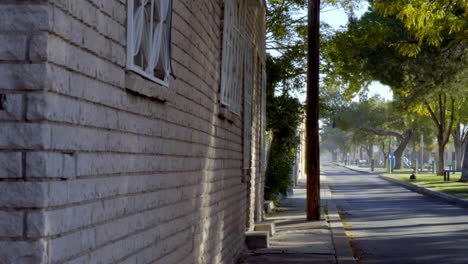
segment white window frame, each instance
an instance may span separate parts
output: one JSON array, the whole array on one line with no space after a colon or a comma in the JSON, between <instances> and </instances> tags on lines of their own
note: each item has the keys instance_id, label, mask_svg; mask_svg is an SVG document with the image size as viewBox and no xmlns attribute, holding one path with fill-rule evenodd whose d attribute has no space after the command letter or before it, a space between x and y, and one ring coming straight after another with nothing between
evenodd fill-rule
<instances>
[{"instance_id":1,"label":"white window frame","mask_svg":"<svg viewBox=\"0 0 468 264\"><path fill-rule=\"evenodd\" d=\"M141 75L146 78L165 87L169 87L169 77L172 71L171 63L170 50L171 40L170 36L172 13L172 0L127 0L127 57L126 68ZM150 27L151 37L148 46L152 47L149 52L155 57L154 68L160 60L165 60L164 65L164 71L165 77L162 79L147 71L145 71L141 66L134 64L136 36L135 27L135 20L134 18L135 10L134 6L136 1L142 1L139 3L151 4L151 10ZM168 11L164 20L153 29L153 20L154 5L156 1L160 2L161 7L163 3L167 4ZM142 46L143 36L140 36L139 47L137 51L143 48ZM163 37L163 27L166 26L166 36ZM142 25L140 34L144 34ZM159 33L161 38L154 37ZM145 23L143 19L141 23ZM159 50L159 55L156 50Z\"/></svg>"},{"instance_id":2,"label":"white window frame","mask_svg":"<svg viewBox=\"0 0 468 264\"><path fill-rule=\"evenodd\" d=\"M229 108L229 110L235 114L240 116L241 112L241 97L243 70L244 56L243 51L246 38L241 34L241 26L242 20L245 15L246 6L244 0L226 0L224 4L224 18L223 41L222 66L221 77L220 103Z\"/></svg>"},{"instance_id":3,"label":"white window frame","mask_svg":"<svg viewBox=\"0 0 468 264\"><path fill-rule=\"evenodd\" d=\"M261 66L262 69L261 74L261 156L260 160L261 164L260 166L262 170L266 170L267 159L267 155L266 148L267 150L266 141L267 134L266 131L266 96L267 77L265 68L263 64Z\"/></svg>"},{"instance_id":4,"label":"white window frame","mask_svg":"<svg viewBox=\"0 0 468 264\"><path fill-rule=\"evenodd\" d=\"M245 41L245 47L243 57L243 62L244 66L243 70L244 74L243 79L244 84L243 87L243 95L244 99L243 103L244 123L244 147L243 168L247 169L251 167L252 151L252 133L253 91L254 85L253 81L254 67L254 47L249 41Z\"/></svg>"}]
</instances>

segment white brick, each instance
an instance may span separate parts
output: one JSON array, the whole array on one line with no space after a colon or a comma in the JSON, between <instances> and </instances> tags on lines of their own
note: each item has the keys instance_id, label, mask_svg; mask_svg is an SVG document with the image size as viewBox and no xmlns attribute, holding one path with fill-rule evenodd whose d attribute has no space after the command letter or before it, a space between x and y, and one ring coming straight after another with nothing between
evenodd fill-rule
<instances>
[{"instance_id":1,"label":"white brick","mask_svg":"<svg viewBox=\"0 0 468 264\"><path fill-rule=\"evenodd\" d=\"M86 75L123 88L125 84L125 73L124 69L118 67L110 62L109 62L97 57L90 53L82 49L76 47L59 38L50 36L48 48L50 55L48 59L53 62L64 66L76 71L81 72Z\"/></svg>"},{"instance_id":2,"label":"white brick","mask_svg":"<svg viewBox=\"0 0 468 264\"><path fill-rule=\"evenodd\" d=\"M0 4L0 30L5 31L23 31L44 30L48 30L51 23L50 19L49 8L47 5L42 5L26 4L22 5L8 4Z\"/></svg>"},{"instance_id":3,"label":"white brick","mask_svg":"<svg viewBox=\"0 0 468 264\"><path fill-rule=\"evenodd\" d=\"M48 93L31 93L27 95L28 106L27 113L27 120L47 120L67 122L74 123L78 123L80 116L80 102L76 100Z\"/></svg>"},{"instance_id":4,"label":"white brick","mask_svg":"<svg viewBox=\"0 0 468 264\"><path fill-rule=\"evenodd\" d=\"M44 89L47 85L47 69L45 64L0 64L0 80L2 80L0 83L0 89L4 89L9 90L13 89L24 90L35 90Z\"/></svg>"},{"instance_id":5,"label":"white brick","mask_svg":"<svg viewBox=\"0 0 468 264\"><path fill-rule=\"evenodd\" d=\"M216 105L220 65L219 48L221 1L215 0L204 3L191 10L193 3L187 0L175 2L176 14L173 37L175 73L177 80L171 78L167 96L169 100L163 103L128 92L124 89L140 87L144 95L157 96L163 94L158 86L143 78L129 86L136 75L125 71L126 54L126 0L49 0L47 7L51 12L47 19L54 22L40 33L32 26L29 30L29 60L44 61L44 65L33 64L0 66L0 89L21 89L14 104L4 113L0 112L0 120L4 120L0 126L0 153L25 152L27 170L18 172L34 182L14 182L0 181L0 205L9 209L26 207L27 238L31 240L46 237L48 241L45 263L97 263L204 262L223 262L231 260L242 244L247 210L247 194L253 191L240 182L240 168L242 161L242 128L240 118L231 124L218 118ZM11 54L11 47L1 47L0 54L20 56L22 49L13 50L19 54ZM235 249L226 253L221 245L235 245ZM19 230L9 229L3 233L22 234ZM203 237L202 232L216 235ZM15 220L3 220L0 213L0 220L9 223ZM29 124L20 124L25 117ZM24 90L44 90L25 93ZM24 100L29 105L19 107ZM0 173L3 168L0 154ZM0 24L8 19L0 17ZM254 118L253 129L258 127ZM14 159L15 164L22 160Z\"/></svg>"},{"instance_id":6,"label":"white brick","mask_svg":"<svg viewBox=\"0 0 468 264\"><path fill-rule=\"evenodd\" d=\"M20 152L0 152L0 178L22 178L22 156Z\"/></svg>"},{"instance_id":7,"label":"white brick","mask_svg":"<svg viewBox=\"0 0 468 264\"><path fill-rule=\"evenodd\" d=\"M73 256L85 251L92 249L96 247L95 238L95 229L86 229L80 231L49 240L49 255L51 263L64 262L60 260Z\"/></svg>"},{"instance_id":8,"label":"white brick","mask_svg":"<svg viewBox=\"0 0 468 264\"><path fill-rule=\"evenodd\" d=\"M2 263L10 264L23 263L27 263L44 264L49 263L48 259L46 254L47 242L41 240L37 241L0 241L0 254Z\"/></svg>"},{"instance_id":9,"label":"white brick","mask_svg":"<svg viewBox=\"0 0 468 264\"><path fill-rule=\"evenodd\" d=\"M0 184L0 206L9 208L32 207L42 207L46 205L48 201L47 199L48 191L48 184L43 182L8 182L2 181Z\"/></svg>"},{"instance_id":10,"label":"white brick","mask_svg":"<svg viewBox=\"0 0 468 264\"><path fill-rule=\"evenodd\" d=\"M12 34L0 34L0 43L3 43L0 46L0 60L24 60L26 57L26 43L27 37L26 35Z\"/></svg>"},{"instance_id":11,"label":"white brick","mask_svg":"<svg viewBox=\"0 0 468 264\"><path fill-rule=\"evenodd\" d=\"M37 149L46 147L49 143L50 137L50 130L48 125L29 123L3 123L0 127L0 135L2 135L0 138L0 148L7 149Z\"/></svg>"},{"instance_id":12,"label":"white brick","mask_svg":"<svg viewBox=\"0 0 468 264\"><path fill-rule=\"evenodd\" d=\"M47 47L48 43L48 34L44 32L40 32L42 33L35 34L31 36L30 35L29 48L29 59L32 61L46 61L48 55L47 51L48 51Z\"/></svg>"},{"instance_id":13,"label":"white brick","mask_svg":"<svg viewBox=\"0 0 468 264\"><path fill-rule=\"evenodd\" d=\"M26 155L26 178L33 178L37 177L44 178L55 178L70 179L75 177L75 157L70 154L51 152L28 152Z\"/></svg>"},{"instance_id":14,"label":"white brick","mask_svg":"<svg viewBox=\"0 0 468 264\"><path fill-rule=\"evenodd\" d=\"M89 1L83 0L75 0L70 3L68 12L69 11L74 16L83 21L89 25L94 26L96 23L96 17L100 11L98 10L89 3Z\"/></svg>"},{"instance_id":15,"label":"white brick","mask_svg":"<svg viewBox=\"0 0 468 264\"><path fill-rule=\"evenodd\" d=\"M24 113L23 115L24 110L23 95L19 94L3 94L5 97L5 101L3 105L3 110L0 110L0 121L7 121L14 120L18 121L22 119L23 119Z\"/></svg>"},{"instance_id":16,"label":"white brick","mask_svg":"<svg viewBox=\"0 0 468 264\"><path fill-rule=\"evenodd\" d=\"M0 211L0 236L3 237L21 237L23 234L23 212L11 211Z\"/></svg>"}]
</instances>

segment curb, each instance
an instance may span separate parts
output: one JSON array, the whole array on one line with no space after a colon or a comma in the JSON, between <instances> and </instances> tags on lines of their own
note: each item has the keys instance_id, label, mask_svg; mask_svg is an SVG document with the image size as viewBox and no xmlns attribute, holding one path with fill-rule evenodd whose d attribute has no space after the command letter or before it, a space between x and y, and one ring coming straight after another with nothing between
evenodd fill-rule
<instances>
[{"instance_id":1,"label":"curb","mask_svg":"<svg viewBox=\"0 0 468 264\"><path fill-rule=\"evenodd\" d=\"M352 171L362 173L366 173L371 174L369 173L374 173L376 172L365 171L352 168L349 167L345 165L337 164L337 165L348 169Z\"/></svg>"},{"instance_id":2,"label":"curb","mask_svg":"<svg viewBox=\"0 0 468 264\"><path fill-rule=\"evenodd\" d=\"M379 178L386 180L404 187L410 190L424 195L429 196L448 203L457 205L468 208L468 201L466 200L461 199L454 196L439 192L431 190L428 189L408 182L386 176L380 175Z\"/></svg>"},{"instance_id":3,"label":"curb","mask_svg":"<svg viewBox=\"0 0 468 264\"><path fill-rule=\"evenodd\" d=\"M343 227L342 221L337 211L336 206L333 202L331 198L331 192L325 180L324 186L323 186L327 194L325 198L328 209L328 213L327 214L328 220L327 222L330 228L332 237L332 242L334 246L335 250L336 258L338 264L355 264L357 263L353 256L353 252L351 248L350 244ZM325 179L327 177L322 175Z\"/></svg>"}]
</instances>

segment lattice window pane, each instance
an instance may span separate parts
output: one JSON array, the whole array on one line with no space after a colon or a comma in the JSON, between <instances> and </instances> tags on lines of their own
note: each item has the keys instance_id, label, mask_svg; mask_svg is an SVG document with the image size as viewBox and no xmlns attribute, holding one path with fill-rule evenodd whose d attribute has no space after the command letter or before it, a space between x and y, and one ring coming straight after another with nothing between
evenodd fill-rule
<instances>
[{"instance_id":1,"label":"lattice window pane","mask_svg":"<svg viewBox=\"0 0 468 264\"><path fill-rule=\"evenodd\" d=\"M137 72L150 79L162 84L167 85L168 78L171 72L170 49L170 37L172 14L172 0L128 0L127 39L127 68Z\"/></svg>"},{"instance_id":2,"label":"lattice window pane","mask_svg":"<svg viewBox=\"0 0 468 264\"><path fill-rule=\"evenodd\" d=\"M267 135L266 130L266 98L267 100L266 91L267 82L266 79L266 72L263 68L262 72L261 85L261 131L262 135L261 146L261 169L265 170L266 168L267 162L266 139Z\"/></svg>"},{"instance_id":3,"label":"lattice window pane","mask_svg":"<svg viewBox=\"0 0 468 264\"><path fill-rule=\"evenodd\" d=\"M243 58L244 60L244 124L244 149L243 166L245 169L250 168L251 157L252 147L252 108L253 86L253 70L254 54L252 44L246 40L245 43L245 53Z\"/></svg>"},{"instance_id":4,"label":"lattice window pane","mask_svg":"<svg viewBox=\"0 0 468 264\"><path fill-rule=\"evenodd\" d=\"M224 19L223 42L222 74L221 81L220 101L223 105L228 106L231 111L237 114L240 114L241 106L241 96L244 56L243 52L245 45L245 39L241 33L242 18L246 16L245 11L246 9L244 0L230 0L225 2Z\"/></svg>"}]
</instances>

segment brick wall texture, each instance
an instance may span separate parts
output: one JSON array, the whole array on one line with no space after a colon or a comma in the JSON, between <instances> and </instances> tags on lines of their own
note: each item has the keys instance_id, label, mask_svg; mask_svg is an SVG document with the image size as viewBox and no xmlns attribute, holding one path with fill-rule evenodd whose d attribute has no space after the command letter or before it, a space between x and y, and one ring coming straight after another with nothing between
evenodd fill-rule
<instances>
[{"instance_id":1,"label":"brick wall texture","mask_svg":"<svg viewBox=\"0 0 468 264\"><path fill-rule=\"evenodd\" d=\"M265 13L262 1L248 0L249 16L245 21L246 34L256 48L254 74L251 171L242 170L243 148L243 119L235 114L229 121L220 117L219 92L221 79L223 0L173 0L172 59L174 75L166 88L126 70L126 0L9 0L0 2L0 264L42 263L233 263L244 247L244 232L262 219L263 187L264 181L259 162L261 154L261 73L265 59L264 26Z\"/></svg>"}]
</instances>

